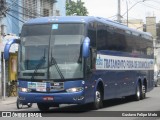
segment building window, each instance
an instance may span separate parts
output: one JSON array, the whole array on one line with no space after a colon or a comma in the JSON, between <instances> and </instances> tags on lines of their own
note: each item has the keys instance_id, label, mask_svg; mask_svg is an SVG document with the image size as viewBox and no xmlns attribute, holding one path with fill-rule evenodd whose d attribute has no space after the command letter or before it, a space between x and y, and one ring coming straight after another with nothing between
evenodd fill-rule
<instances>
[{"instance_id":1,"label":"building window","mask_svg":"<svg viewBox=\"0 0 160 120\"><path fill-rule=\"evenodd\" d=\"M40 7L41 11L41 14L44 16L52 16L53 14L53 5L55 1L53 0L41 0L41 9Z\"/></svg>"},{"instance_id":2,"label":"building window","mask_svg":"<svg viewBox=\"0 0 160 120\"><path fill-rule=\"evenodd\" d=\"M49 16L49 9L45 9L44 7L43 12L43 16Z\"/></svg>"},{"instance_id":3,"label":"building window","mask_svg":"<svg viewBox=\"0 0 160 120\"><path fill-rule=\"evenodd\" d=\"M26 21L28 19L37 17L37 13L38 15L37 10L37 0L23 0L23 17Z\"/></svg>"}]
</instances>

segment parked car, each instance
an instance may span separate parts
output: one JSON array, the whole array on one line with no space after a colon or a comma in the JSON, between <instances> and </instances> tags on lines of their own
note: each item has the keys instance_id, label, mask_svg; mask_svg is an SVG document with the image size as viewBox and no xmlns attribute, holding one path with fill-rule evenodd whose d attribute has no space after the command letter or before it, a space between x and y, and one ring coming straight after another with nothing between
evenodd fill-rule
<instances>
[{"instance_id":1,"label":"parked car","mask_svg":"<svg viewBox=\"0 0 160 120\"><path fill-rule=\"evenodd\" d=\"M154 86L156 87L160 85L160 73L154 73Z\"/></svg>"}]
</instances>

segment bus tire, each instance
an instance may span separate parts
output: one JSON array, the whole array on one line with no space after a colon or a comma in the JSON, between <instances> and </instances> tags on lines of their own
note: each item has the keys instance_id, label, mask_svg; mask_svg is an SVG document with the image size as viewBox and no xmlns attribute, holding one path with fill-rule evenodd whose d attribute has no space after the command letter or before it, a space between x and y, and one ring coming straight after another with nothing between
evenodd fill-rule
<instances>
[{"instance_id":1,"label":"bus tire","mask_svg":"<svg viewBox=\"0 0 160 120\"><path fill-rule=\"evenodd\" d=\"M93 105L93 109L97 110L98 109L103 107L103 101L102 92L99 88L97 89L96 89L94 101Z\"/></svg>"},{"instance_id":2,"label":"bus tire","mask_svg":"<svg viewBox=\"0 0 160 120\"><path fill-rule=\"evenodd\" d=\"M23 105L21 101L19 99L18 97L16 103L17 109L22 109Z\"/></svg>"},{"instance_id":3,"label":"bus tire","mask_svg":"<svg viewBox=\"0 0 160 120\"><path fill-rule=\"evenodd\" d=\"M48 111L49 110L49 106L46 104L41 103L37 103L38 109L41 111Z\"/></svg>"},{"instance_id":4,"label":"bus tire","mask_svg":"<svg viewBox=\"0 0 160 120\"><path fill-rule=\"evenodd\" d=\"M141 94L140 99L145 99L146 95L146 87L147 86L143 85L141 87Z\"/></svg>"},{"instance_id":5,"label":"bus tire","mask_svg":"<svg viewBox=\"0 0 160 120\"><path fill-rule=\"evenodd\" d=\"M32 103L29 103L27 104L28 108L32 107Z\"/></svg>"},{"instance_id":6,"label":"bus tire","mask_svg":"<svg viewBox=\"0 0 160 120\"><path fill-rule=\"evenodd\" d=\"M139 82L136 87L136 94L134 95L134 99L137 101L139 101L141 96L141 86Z\"/></svg>"}]
</instances>

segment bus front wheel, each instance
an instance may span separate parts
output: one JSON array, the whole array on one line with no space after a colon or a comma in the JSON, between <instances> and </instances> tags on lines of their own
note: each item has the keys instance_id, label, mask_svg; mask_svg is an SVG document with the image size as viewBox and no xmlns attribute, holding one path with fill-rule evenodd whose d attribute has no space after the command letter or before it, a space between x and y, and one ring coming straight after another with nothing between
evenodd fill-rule
<instances>
[{"instance_id":1,"label":"bus front wheel","mask_svg":"<svg viewBox=\"0 0 160 120\"><path fill-rule=\"evenodd\" d=\"M98 109L103 107L103 99L101 90L98 88L95 93L95 96L93 105L93 109Z\"/></svg>"},{"instance_id":2,"label":"bus front wheel","mask_svg":"<svg viewBox=\"0 0 160 120\"><path fill-rule=\"evenodd\" d=\"M45 104L41 103L37 103L37 105L40 111L48 111L49 110L49 106Z\"/></svg>"}]
</instances>

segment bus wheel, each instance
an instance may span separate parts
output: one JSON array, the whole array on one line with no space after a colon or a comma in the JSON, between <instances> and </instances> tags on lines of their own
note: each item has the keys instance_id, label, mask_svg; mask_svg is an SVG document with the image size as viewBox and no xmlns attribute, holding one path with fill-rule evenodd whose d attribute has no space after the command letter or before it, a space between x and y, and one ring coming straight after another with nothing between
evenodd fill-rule
<instances>
[{"instance_id":1,"label":"bus wheel","mask_svg":"<svg viewBox=\"0 0 160 120\"><path fill-rule=\"evenodd\" d=\"M37 103L37 105L40 111L48 111L49 110L49 106L45 104L41 103Z\"/></svg>"},{"instance_id":2,"label":"bus wheel","mask_svg":"<svg viewBox=\"0 0 160 120\"><path fill-rule=\"evenodd\" d=\"M95 93L95 97L93 105L93 109L98 109L102 107L103 107L102 93L100 90L101 89L97 89Z\"/></svg>"},{"instance_id":3,"label":"bus wheel","mask_svg":"<svg viewBox=\"0 0 160 120\"><path fill-rule=\"evenodd\" d=\"M29 103L27 104L28 108L32 107L32 103Z\"/></svg>"},{"instance_id":4,"label":"bus wheel","mask_svg":"<svg viewBox=\"0 0 160 120\"><path fill-rule=\"evenodd\" d=\"M135 100L138 101L140 100L141 94L141 88L140 83L138 83L136 89L136 94L134 96Z\"/></svg>"},{"instance_id":5,"label":"bus wheel","mask_svg":"<svg viewBox=\"0 0 160 120\"><path fill-rule=\"evenodd\" d=\"M22 109L23 105L19 99L18 97L16 103L17 109Z\"/></svg>"},{"instance_id":6,"label":"bus wheel","mask_svg":"<svg viewBox=\"0 0 160 120\"><path fill-rule=\"evenodd\" d=\"M146 89L145 85L142 85L141 90L141 95L140 99L145 99L146 95Z\"/></svg>"}]
</instances>

